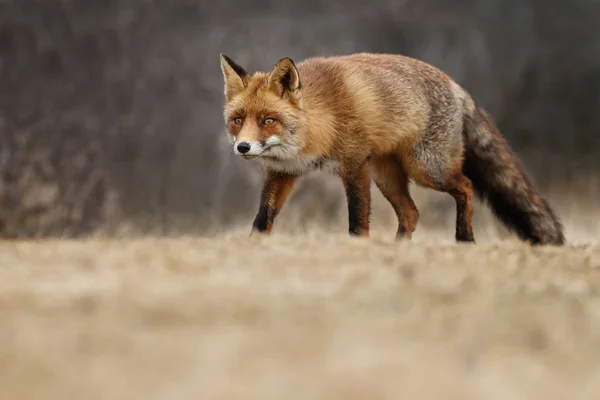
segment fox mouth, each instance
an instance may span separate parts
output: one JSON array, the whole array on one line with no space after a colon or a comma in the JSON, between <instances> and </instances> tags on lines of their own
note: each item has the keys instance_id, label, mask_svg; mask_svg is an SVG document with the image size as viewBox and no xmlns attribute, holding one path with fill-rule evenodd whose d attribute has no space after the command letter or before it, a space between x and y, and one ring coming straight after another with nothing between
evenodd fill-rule
<instances>
[{"instance_id":1,"label":"fox mouth","mask_svg":"<svg viewBox=\"0 0 600 400\"><path fill-rule=\"evenodd\" d=\"M271 144L266 147L264 147L260 153L256 154L240 154L240 155L243 159L248 160L258 158L271 158L276 159L277 157L273 155L268 154L272 149L282 145L279 143L274 143L276 144Z\"/></svg>"}]
</instances>

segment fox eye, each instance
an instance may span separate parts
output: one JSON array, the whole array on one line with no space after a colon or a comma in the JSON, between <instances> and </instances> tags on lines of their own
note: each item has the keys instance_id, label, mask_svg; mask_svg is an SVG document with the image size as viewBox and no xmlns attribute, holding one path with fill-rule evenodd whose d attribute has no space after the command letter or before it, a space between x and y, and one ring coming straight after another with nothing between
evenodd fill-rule
<instances>
[{"instance_id":1,"label":"fox eye","mask_svg":"<svg viewBox=\"0 0 600 400\"><path fill-rule=\"evenodd\" d=\"M237 118L233 118L235 119L233 120L236 125L241 125L242 123L242 118L240 117L235 117Z\"/></svg>"},{"instance_id":2,"label":"fox eye","mask_svg":"<svg viewBox=\"0 0 600 400\"><path fill-rule=\"evenodd\" d=\"M264 120L264 124L267 125L271 125L276 121L272 118L268 118Z\"/></svg>"}]
</instances>

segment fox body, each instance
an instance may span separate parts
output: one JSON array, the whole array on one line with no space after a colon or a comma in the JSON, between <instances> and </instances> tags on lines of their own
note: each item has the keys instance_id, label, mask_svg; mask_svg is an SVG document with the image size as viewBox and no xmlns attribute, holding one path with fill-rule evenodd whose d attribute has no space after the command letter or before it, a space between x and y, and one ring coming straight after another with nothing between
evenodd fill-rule
<instances>
[{"instance_id":1,"label":"fox body","mask_svg":"<svg viewBox=\"0 0 600 400\"><path fill-rule=\"evenodd\" d=\"M471 220L473 192L489 204L497 217L523 240L536 244L564 244L563 227L545 199L541 197L489 116L477 105L466 91L442 71L424 62L401 55L359 53L340 56L310 58L296 65L290 58L281 58L270 72L249 73L227 56L221 54L221 66L225 83L224 119L234 153L246 159L258 159L264 164L265 175L259 208L251 232L269 233L277 216L299 177L319 169L328 171L340 177L347 197L350 234L365 236L369 234L370 184L372 180L392 206L398 218L397 237L410 239L416 228L419 213L410 195L409 182L450 194L456 201L456 241L474 242Z\"/></svg>"}]
</instances>

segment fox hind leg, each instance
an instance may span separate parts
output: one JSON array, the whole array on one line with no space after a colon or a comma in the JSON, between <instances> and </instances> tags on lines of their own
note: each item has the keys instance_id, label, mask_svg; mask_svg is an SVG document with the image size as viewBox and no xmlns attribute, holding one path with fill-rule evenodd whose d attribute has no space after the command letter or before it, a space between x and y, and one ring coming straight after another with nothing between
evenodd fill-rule
<instances>
[{"instance_id":1,"label":"fox hind leg","mask_svg":"<svg viewBox=\"0 0 600 400\"><path fill-rule=\"evenodd\" d=\"M388 157L374 158L371 161L373 180L385 198L392 206L398 218L398 223L397 238L410 240L415 229L419 218L419 212L409 192L409 182L408 177L401 163L395 157L389 156Z\"/></svg>"},{"instance_id":2,"label":"fox hind leg","mask_svg":"<svg viewBox=\"0 0 600 400\"><path fill-rule=\"evenodd\" d=\"M472 218L473 214L472 199L473 191L471 181L460 172L455 174L447 183L446 181L445 191L453 197L456 203L456 228L455 237L457 241L464 242L475 242L472 227Z\"/></svg>"},{"instance_id":3,"label":"fox hind leg","mask_svg":"<svg viewBox=\"0 0 600 400\"><path fill-rule=\"evenodd\" d=\"M472 203L473 190L471 181L462 172L460 168L456 171L451 173L442 181L438 181L434 183L430 181L423 185L442 192L450 194L454 199L456 203L456 224L455 237L457 242L475 242L472 225L473 208Z\"/></svg>"},{"instance_id":4,"label":"fox hind leg","mask_svg":"<svg viewBox=\"0 0 600 400\"><path fill-rule=\"evenodd\" d=\"M448 149L436 149L427 151L417 152L418 156L411 160L412 170L412 175L419 185L450 194L454 199L456 203L456 228L455 235L456 241L463 242L475 242L472 227L472 219L473 213L472 200L473 192L471 180L463 174L462 169L463 160L461 150L457 149L452 149L450 145Z\"/></svg>"}]
</instances>

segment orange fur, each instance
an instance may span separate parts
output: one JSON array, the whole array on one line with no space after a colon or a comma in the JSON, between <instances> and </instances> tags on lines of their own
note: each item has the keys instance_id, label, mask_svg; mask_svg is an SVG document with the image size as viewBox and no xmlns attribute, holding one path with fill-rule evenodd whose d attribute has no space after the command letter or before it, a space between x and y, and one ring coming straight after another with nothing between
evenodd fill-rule
<instances>
[{"instance_id":1,"label":"orange fur","mask_svg":"<svg viewBox=\"0 0 600 400\"><path fill-rule=\"evenodd\" d=\"M508 148L495 139L499 134L487 121L466 91L440 70L422 61L399 55L362 53L342 56L310 58L296 65L290 58L282 58L270 72L257 72L251 75L229 58L222 54L221 65L225 82L225 98L224 117L234 152L247 159L254 158L261 160L267 172L264 187L271 188L285 176L298 177L318 169L325 169L338 175L343 181L348 199L350 234L368 235L370 204L369 183L372 169L374 181L394 208L399 221L398 237L410 238L417 225L418 211L408 191L409 178L422 186L449 193L457 202L456 240L474 242L471 224L472 212L472 186L469 174L481 178L468 167L468 174L463 173L463 167L482 166L483 157L493 157L497 162L493 171L485 174L483 181L477 180L476 193L496 199L512 195L535 199L542 210L533 222L535 210L524 210L524 202L517 202L513 208L505 208L492 201L492 206L504 223L517 230L522 238L539 243L562 243L562 227L550 208L536 192ZM264 200L253 226L259 232L270 232L272 220L266 221L267 216L276 215L280 206L274 207ZM501 164L512 171L512 177L522 184L523 191L515 192L501 180ZM283 191L282 200L272 200L278 190L270 191L270 201L283 204L288 191ZM488 141L496 145L489 154L485 152ZM534 224L544 227L535 231Z\"/></svg>"}]
</instances>

